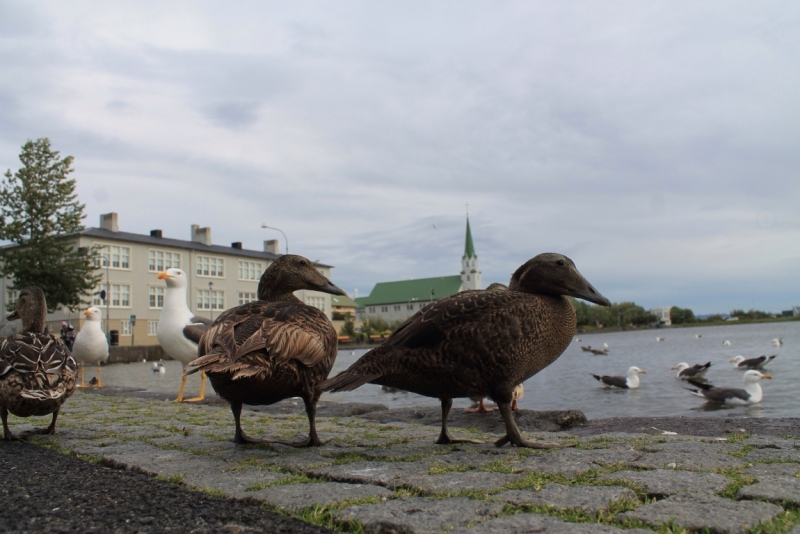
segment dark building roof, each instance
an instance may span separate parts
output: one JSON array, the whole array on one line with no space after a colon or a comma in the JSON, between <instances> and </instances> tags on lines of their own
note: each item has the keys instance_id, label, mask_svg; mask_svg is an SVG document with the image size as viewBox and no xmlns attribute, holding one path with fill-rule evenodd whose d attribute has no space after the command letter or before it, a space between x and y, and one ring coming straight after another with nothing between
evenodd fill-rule
<instances>
[{"instance_id":1,"label":"dark building roof","mask_svg":"<svg viewBox=\"0 0 800 534\"><path fill-rule=\"evenodd\" d=\"M115 232L100 228L90 227L76 234L102 239L132 242L156 246L163 246L186 249L211 253L233 255L244 257L249 257L273 261L280 256L269 252L244 249L232 246L208 245L198 242L123 232ZM331 268L333 266L314 262L314 266Z\"/></svg>"}]
</instances>

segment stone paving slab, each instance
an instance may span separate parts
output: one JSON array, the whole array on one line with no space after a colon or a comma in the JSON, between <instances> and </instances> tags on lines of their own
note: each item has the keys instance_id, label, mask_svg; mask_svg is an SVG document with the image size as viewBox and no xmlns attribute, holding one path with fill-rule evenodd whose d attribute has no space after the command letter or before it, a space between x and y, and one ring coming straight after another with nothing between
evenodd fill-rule
<instances>
[{"instance_id":1,"label":"stone paving slab","mask_svg":"<svg viewBox=\"0 0 800 534\"><path fill-rule=\"evenodd\" d=\"M727 453L742 449L741 445L723 443L715 444L691 441L681 441L641 447L637 450L643 453L639 459L629 463L634 467L654 469L678 468L686 470L701 471L741 467L745 465L744 461Z\"/></svg>"},{"instance_id":2,"label":"stone paving slab","mask_svg":"<svg viewBox=\"0 0 800 534\"><path fill-rule=\"evenodd\" d=\"M780 476L761 476L756 484L745 486L739 489L736 498L742 500L765 500L777 503L781 503L785 501L791 502L795 505L800 505L800 478Z\"/></svg>"},{"instance_id":3,"label":"stone paving slab","mask_svg":"<svg viewBox=\"0 0 800 534\"><path fill-rule=\"evenodd\" d=\"M418 497L404 497L383 503L352 506L336 513L338 520L356 519L362 523L365 533L387 533L391 532L404 533L438 533L460 527L467 527L470 523L502 513L504 504L480 501L460 497L443 500L435 500Z\"/></svg>"},{"instance_id":4,"label":"stone paving slab","mask_svg":"<svg viewBox=\"0 0 800 534\"><path fill-rule=\"evenodd\" d=\"M308 469L306 474L313 477L323 478L334 481L362 484L375 484L392 489L400 488L406 479L412 476L426 476L429 471L429 466L410 462L356 462L347 464Z\"/></svg>"},{"instance_id":5,"label":"stone paving slab","mask_svg":"<svg viewBox=\"0 0 800 534\"><path fill-rule=\"evenodd\" d=\"M596 469L604 465L611 465L619 463L633 463L643 454L637 451L630 450L596 449L587 450L583 449L562 449L540 454L530 455L513 466L514 470L525 473L531 472L549 474L556 474L571 477L591 469Z\"/></svg>"},{"instance_id":6,"label":"stone paving slab","mask_svg":"<svg viewBox=\"0 0 800 534\"><path fill-rule=\"evenodd\" d=\"M745 459L752 462L755 461L772 461L793 462L800 463L800 449L786 449L764 448L754 450L750 451L745 455Z\"/></svg>"},{"instance_id":7,"label":"stone paving slab","mask_svg":"<svg viewBox=\"0 0 800 534\"><path fill-rule=\"evenodd\" d=\"M734 501L707 494L680 494L618 515L618 519L637 519L655 527L674 521L675 526L692 530L707 528L714 534L744 534L746 530L759 524L773 519L784 512L781 507L769 503L750 501Z\"/></svg>"},{"instance_id":8,"label":"stone paving slab","mask_svg":"<svg viewBox=\"0 0 800 534\"><path fill-rule=\"evenodd\" d=\"M624 487L602 486L567 486L556 483L549 483L540 489L510 490L494 494L493 499L507 502L517 505L527 504L552 506L561 509L575 509L594 514L608 509L609 504L622 499L626 499L635 502L639 501L636 495L632 490Z\"/></svg>"},{"instance_id":9,"label":"stone paving slab","mask_svg":"<svg viewBox=\"0 0 800 534\"><path fill-rule=\"evenodd\" d=\"M689 492L696 493L716 493L725 489L733 480L723 475L712 473L700 473L676 470L662 470L658 469L649 471L620 471L600 477L598 480L613 481L624 481L641 486L649 497L661 497Z\"/></svg>"},{"instance_id":10,"label":"stone paving slab","mask_svg":"<svg viewBox=\"0 0 800 534\"><path fill-rule=\"evenodd\" d=\"M652 531L643 529L622 529L608 525L566 522L552 517L536 514L524 513L487 520L467 529L460 528L453 530L451 534L585 534L652 534Z\"/></svg>"},{"instance_id":11,"label":"stone paving slab","mask_svg":"<svg viewBox=\"0 0 800 534\"><path fill-rule=\"evenodd\" d=\"M763 476L786 476L791 477L800 475L800 463L759 463L743 470L743 474L755 477L757 481Z\"/></svg>"},{"instance_id":12,"label":"stone paving slab","mask_svg":"<svg viewBox=\"0 0 800 534\"><path fill-rule=\"evenodd\" d=\"M402 477L399 481L404 487L417 489L424 494L458 493L463 491L474 490L492 492L520 479L521 475L473 471L467 472L457 472L433 475Z\"/></svg>"},{"instance_id":13,"label":"stone paving slab","mask_svg":"<svg viewBox=\"0 0 800 534\"><path fill-rule=\"evenodd\" d=\"M268 488L250 493L248 497L261 500L274 506L279 509L294 510L310 507L317 505L324 506L352 500L357 500L375 497L386 499L393 497L393 492L380 486L363 484L349 484L333 482L324 482L322 483L288 484L272 486Z\"/></svg>"}]
</instances>

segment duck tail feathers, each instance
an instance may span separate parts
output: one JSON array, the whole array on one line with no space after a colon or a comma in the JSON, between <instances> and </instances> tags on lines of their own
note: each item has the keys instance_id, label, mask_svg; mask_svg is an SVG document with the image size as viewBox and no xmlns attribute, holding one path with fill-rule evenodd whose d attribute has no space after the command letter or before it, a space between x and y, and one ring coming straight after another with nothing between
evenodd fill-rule
<instances>
[{"instance_id":1,"label":"duck tail feathers","mask_svg":"<svg viewBox=\"0 0 800 534\"><path fill-rule=\"evenodd\" d=\"M597 380L600 381L602 381L601 377L597 375L589 373Z\"/></svg>"},{"instance_id":2,"label":"duck tail feathers","mask_svg":"<svg viewBox=\"0 0 800 534\"><path fill-rule=\"evenodd\" d=\"M695 389L685 388L686 390L691 392L694 395L705 398L701 391Z\"/></svg>"},{"instance_id":3,"label":"duck tail feathers","mask_svg":"<svg viewBox=\"0 0 800 534\"><path fill-rule=\"evenodd\" d=\"M207 366L218 362L222 354L217 352L213 352L197 358L186 365L183 373L186 377L199 371L204 371Z\"/></svg>"},{"instance_id":4,"label":"duck tail feathers","mask_svg":"<svg viewBox=\"0 0 800 534\"><path fill-rule=\"evenodd\" d=\"M336 376L325 381L320 386L323 391L337 392L342 391L351 391L367 383L380 377L382 375L362 375L344 371Z\"/></svg>"}]
</instances>

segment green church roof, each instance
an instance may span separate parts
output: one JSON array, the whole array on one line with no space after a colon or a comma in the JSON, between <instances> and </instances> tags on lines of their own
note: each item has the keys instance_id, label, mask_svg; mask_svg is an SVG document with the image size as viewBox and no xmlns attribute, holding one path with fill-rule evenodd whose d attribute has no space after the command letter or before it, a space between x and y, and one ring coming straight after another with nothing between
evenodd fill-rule
<instances>
[{"instance_id":1,"label":"green church roof","mask_svg":"<svg viewBox=\"0 0 800 534\"><path fill-rule=\"evenodd\" d=\"M468 258L477 257L475 251L470 228L469 219L467 218L465 250L463 258Z\"/></svg>"},{"instance_id":2,"label":"green church roof","mask_svg":"<svg viewBox=\"0 0 800 534\"><path fill-rule=\"evenodd\" d=\"M332 306L345 307L357 307L357 303L353 300L346 296L331 295Z\"/></svg>"},{"instance_id":3,"label":"green church roof","mask_svg":"<svg viewBox=\"0 0 800 534\"><path fill-rule=\"evenodd\" d=\"M382 282L375 285L369 296L356 298L355 300L359 307L368 306L406 303L413 300L423 302L431 300L431 290L433 290L433 301L457 293L462 285L461 275L402 281Z\"/></svg>"}]
</instances>

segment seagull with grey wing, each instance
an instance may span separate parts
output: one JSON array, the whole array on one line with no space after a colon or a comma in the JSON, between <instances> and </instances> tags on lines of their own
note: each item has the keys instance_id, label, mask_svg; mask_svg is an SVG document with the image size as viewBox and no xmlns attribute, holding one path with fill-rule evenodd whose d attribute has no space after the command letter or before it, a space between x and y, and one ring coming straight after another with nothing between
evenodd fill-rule
<instances>
[{"instance_id":1,"label":"seagull with grey wing","mask_svg":"<svg viewBox=\"0 0 800 534\"><path fill-rule=\"evenodd\" d=\"M627 376L612 376L606 375L600 376L592 374L593 377L609 388L615 387L622 389L635 389L639 387L640 381L638 375L641 374L645 374L647 372L635 366L631 366L628 371Z\"/></svg>"},{"instance_id":2,"label":"seagull with grey wing","mask_svg":"<svg viewBox=\"0 0 800 534\"><path fill-rule=\"evenodd\" d=\"M190 362L197 358L199 341L212 322L211 319L196 316L189 308L187 304L187 292L188 280L186 274L180 268L171 268L158 274L158 279L165 280L166 284L163 306L157 326L157 337L160 344L166 353L174 359L181 362L185 366ZM175 402L194 402L203 400L205 392L205 373L201 373L201 388L198 397L185 400L184 393L187 377L183 374L180 389Z\"/></svg>"},{"instance_id":3,"label":"seagull with grey wing","mask_svg":"<svg viewBox=\"0 0 800 534\"><path fill-rule=\"evenodd\" d=\"M755 370L749 370L744 373L744 389L732 388L722 388L690 379L688 382L700 389L686 389L695 395L705 398L708 402L720 404L741 405L746 405L758 403L762 401L763 393L758 381L765 379L772 379L773 377L768 374L763 374Z\"/></svg>"}]
</instances>

